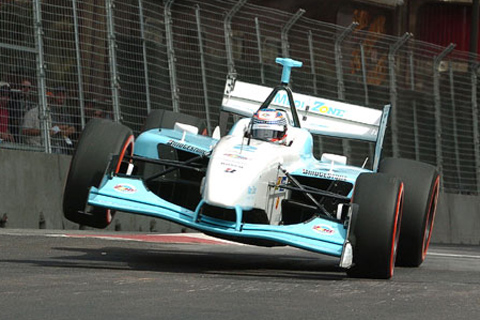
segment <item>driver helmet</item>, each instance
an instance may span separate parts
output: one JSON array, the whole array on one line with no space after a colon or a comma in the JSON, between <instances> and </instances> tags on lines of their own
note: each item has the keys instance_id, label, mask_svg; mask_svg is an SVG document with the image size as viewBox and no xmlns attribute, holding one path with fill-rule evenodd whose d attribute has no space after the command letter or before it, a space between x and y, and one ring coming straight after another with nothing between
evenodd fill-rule
<instances>
[{"instance_id":1,"label":"driver helmet","mask_svg":"<svg viewBox=\"0 0 480 320\"><path fill-rule=\"evenodd\" d=\"M252 138L281 144L284 143L287 135L287 122L285 114L280 111L268 108L264 108L259 110L253 115L251 133Z\"/></svg>"}]
</instances>

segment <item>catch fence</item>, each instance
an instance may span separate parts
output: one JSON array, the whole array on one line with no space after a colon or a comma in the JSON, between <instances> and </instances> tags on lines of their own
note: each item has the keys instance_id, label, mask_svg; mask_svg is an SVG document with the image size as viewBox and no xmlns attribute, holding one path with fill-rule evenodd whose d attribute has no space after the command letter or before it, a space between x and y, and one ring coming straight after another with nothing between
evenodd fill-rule
<instances>
[{"instance_id":1,"label":"catch fence","mask_svg":"<svg viewBox=\"0 0 480 320\"><path fill-rule=\"evenodd\" d=\"M446 48L415 40L411 34L395 37L382 34L381 23L378 32L367 32L354 23L347 28L306 18L302 9L294 14L250 4L246 1L140 0L18 0L0 2L0 80L10 83L9 122L10 136L3 134L0 147L51 152L71 153L84 126L92 117L102 117L124 122L138 134L147 115L152 109L167 109L207 119L209 134L217 124L220 114L220 104L227 75L233 73L241 80L269 86L277 85L282 70L274 61L279 55L303 61L303 68L293 70L292 85L294 91L376 108L391 104L392 111L385 144L385 155L419 160L437 166L442 175L444 191L452 193L478 194L480 187L480 153L478 101L478 57L454 50L454 44ZM315 153L329 152L346 154L352 164L361 165L367 156L373 160L373 147L361 143L322 137L315 140Z\"/></svg>"}]
</instances>

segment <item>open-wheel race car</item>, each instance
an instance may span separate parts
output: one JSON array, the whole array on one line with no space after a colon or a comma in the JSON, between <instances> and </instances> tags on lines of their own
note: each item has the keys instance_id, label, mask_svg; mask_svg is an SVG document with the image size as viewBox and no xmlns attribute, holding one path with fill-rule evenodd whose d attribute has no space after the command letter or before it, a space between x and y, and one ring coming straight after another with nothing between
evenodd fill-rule
<instances>
[{"instance_id":1,"label":"open-wheel race car","mask_svg":"<svg viewBox=\"0 0 480 320\"><path fill-rule=\"evenodd\" d=\"M277 58L276 62L283 65L282 82L273 88L242 82L228 76L222 103L222 110L236 114L239 119L222 138L216 129L211 137L200 133L205 129L204 121L193 116L157 109L148 116L142 133L135 139L130 129L118 122L96 119L89 122L82 133L70 166L64 191L63 208L65 217L79 224L96 228L107 228L116 210L164 219L216 237L247 244L263 246L291 246L339 258L339 265L352 277L392 278L395 265L417 267L424 261L431 237L439 190L439 175L433 166L407 159L380 158L390 106L378 110L291 92L289 81L292 67L300 67L303 63L290 59ZM371 142L375 147L371 169L349 165L345 156L324 153L319 160L313 156L313 134Z\"/></svg>"}]
</instances>

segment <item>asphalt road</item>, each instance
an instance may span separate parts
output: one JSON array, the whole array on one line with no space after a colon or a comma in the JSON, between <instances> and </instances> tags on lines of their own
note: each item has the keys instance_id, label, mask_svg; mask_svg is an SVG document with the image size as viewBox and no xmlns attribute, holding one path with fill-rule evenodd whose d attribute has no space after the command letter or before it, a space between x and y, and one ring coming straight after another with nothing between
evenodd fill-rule
<instances>
[{"instance_id":1,"label":"asphalt road","mask_svg":"<svg viewBox=\"0 0 480 320\"><path fill-rule=\"evenodd\" d=\"M203 238L199 240L170 236L151 237L123 234L115 239L89 237L86 232L69 233L67 238L62 232L0 229L0 319L181 319L418 319L478 319L480 308L480 247L432 245L425 263L419 268L396 268L394 277L390 280L350 279L337 266L337 259L291 248L263 248L214 242Z\"/></svg>"}]
</instances>

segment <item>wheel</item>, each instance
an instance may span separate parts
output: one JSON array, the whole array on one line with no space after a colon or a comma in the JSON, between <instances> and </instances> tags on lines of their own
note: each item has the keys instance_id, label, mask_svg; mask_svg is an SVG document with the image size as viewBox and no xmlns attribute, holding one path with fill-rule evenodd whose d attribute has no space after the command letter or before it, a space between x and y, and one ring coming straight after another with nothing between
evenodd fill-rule
<instances>
[{"instance_id":1,"label":"wheel","mask_svg":"<svg viewBox=\"0 0 480 320\"><path fill-rule=\"evenodd\" d=\"M351 228L353 233L351 237L353 249L353 266L346 271L349 276L356 277L387 279L392 277L394 269L401 223L403 196L403 183L395 177L389 175L376 173L372 174L364 173L359 176L356 182L352 202L358 205L358 212L353 217Z\"/></svg>"},{"instance_id":2,"label":"wheel","mask_svg":"<svg viewBox=\"0 0 480 320\"><path fill-rule=\"evenodd\" d=\"M98 228L105 228L110 224L114 212L108 209L88 206L86 205L88 198L89 190L91 186L99 187L112 155L120 155L119 159L114 168L117 173L125 170L127 166L122 166L123 157L127 154L132 155L133 151L134 137L132 131L127 127L121 124L106 120L100 119L92 119L86 126L81 135L76 149L72 159L64 188L63 199L63 208L64 216L69 220L78 224Z\"/></svg>"},{"instance_id":3,"label":"wheel","mask_svg":"<svg viewBox=\"0 0 480 320\"><path fill-rule=\"evenodd\" d=\"M176 122L180 122L186 124L196 126L202 134L206 132L206 125L205 121L201 119L194 116L189 115L166 110L152 110L148 116L143 127L142 132L155 128L160 128L173 129Z\"/></svg>"},{"instance_id":4,"label":"wheel","mask_svg":"<svg viewBox=\"0 0 480 320\"><path fill-rule=\"evenodd\" d=\"M415 160L387 158L380 163L379 172L384 172L396 176L402 180L405 186L405 199L400 240L399 244L397 260L397 265L408 267L418 267L425 259L431 238L437 205L437 201L440 187L440 177L435 167Z\"/></svg>"}]
</instances>

